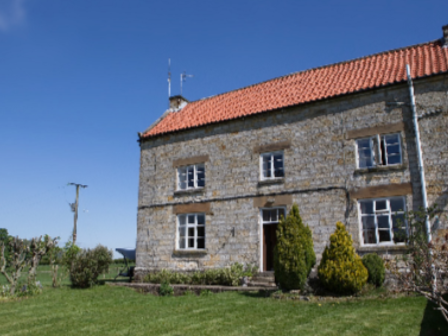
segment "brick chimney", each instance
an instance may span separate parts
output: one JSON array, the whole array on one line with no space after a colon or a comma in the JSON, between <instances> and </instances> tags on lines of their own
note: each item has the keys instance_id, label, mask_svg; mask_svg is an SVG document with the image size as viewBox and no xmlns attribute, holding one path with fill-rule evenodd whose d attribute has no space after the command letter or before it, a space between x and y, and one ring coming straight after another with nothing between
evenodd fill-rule
<instances>
[{"instance_id":1,"label":"brick chimney","mask_svg":"<svg viewBox=\"0 0 448 336\"><path fill-rule=\"evenodd\" d=\"M443 35L443 39L444 47L448 47L448 24L442 27Z\"/></svg>"},{"instance_id":2,"label":"brick chimney","mask_svg":"<svg viewBox=\"0 0 448 336\"><path fill-rule=\"evenodd\" d=\"M176 96L169 97L170 106L170 110L174 111L178 111L180 110L188 104L189 102L187 99L180 95L176 95Z\"/></svg>"}]
</instances>

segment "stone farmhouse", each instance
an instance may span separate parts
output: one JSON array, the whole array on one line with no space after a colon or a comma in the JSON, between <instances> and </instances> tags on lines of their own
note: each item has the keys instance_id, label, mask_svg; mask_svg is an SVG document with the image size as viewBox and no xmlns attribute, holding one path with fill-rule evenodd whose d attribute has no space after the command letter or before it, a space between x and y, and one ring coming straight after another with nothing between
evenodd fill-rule
<instances>
[{"instance_id":1,"label":"stone farmhouse","mask_svg":"<svg viewBox=\"0 0 448 336\"><path fill-rule=\"evenodd\" d=\"M236 262L257 265L262 272L272 270L276 226L281 216L288 212L294 203L298 204L303 219L313 232L314 246L318 262L337 221L343 221L352 236L358 253L376 252L385 256L397 254L404 250L403 234L408 228L403 216L405 211L438 204L442 214L435 222L428 223L432 231L447 226L446 214L448 199L448 24L442 28L443 38L432 41L295 73L233 91L191 102L181 96L170 97L170 107L155 123L139 136L141 150L138 206L136 278L155 270L166 269L185 271L228 266ZM406 64L412 79L408 81Z\"/></svg>"}]
</instances>

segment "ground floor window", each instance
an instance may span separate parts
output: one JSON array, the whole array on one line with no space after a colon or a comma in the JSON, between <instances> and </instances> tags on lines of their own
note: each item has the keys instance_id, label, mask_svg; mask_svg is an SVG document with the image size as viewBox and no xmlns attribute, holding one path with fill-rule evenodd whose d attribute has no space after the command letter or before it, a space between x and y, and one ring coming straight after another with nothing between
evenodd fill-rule
<instances>
[{"instance_id":1,"label":"ground floor window","mask_svg":"<svg viewBox=\"0 0 448 336\"><path fill-rule=\"evenodd\" d=\"M192 214L186 214L178 215L177 219L178 221L178 249L205 249L205 213L194 213Z\"/></svg>"},{"instance_id":2,"label":"ground floor window","mask_svg":"<svg viewBox=\"0 0 448 336\"><path fill-rule=\"evenodd\" d=\"M393 197L391 198L386 198L359 200L358 204L360 217L360 226L362 241L363 245L376 245L383 244L388 245L396 243L404 243L407 235L407 226L404 215L405 211L405 197Z\"/></svg>"}]
</instances>

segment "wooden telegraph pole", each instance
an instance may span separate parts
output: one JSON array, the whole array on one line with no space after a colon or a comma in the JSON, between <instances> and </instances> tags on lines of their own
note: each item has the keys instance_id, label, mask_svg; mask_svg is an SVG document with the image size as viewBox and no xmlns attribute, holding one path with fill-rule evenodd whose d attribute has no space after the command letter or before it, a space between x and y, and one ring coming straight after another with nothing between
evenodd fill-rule
<instances>
[{"instance_id":1,"label":"wooden telegraph pole","mask_svg":"<svg viewBox=\"0 0 448 336\"><path fill-rule=\"evenodd\" d=\"M70 183L67 185L71 185L76 186L76 199L75 203L70 204L74 213L74 220L73 239L73 245L77 244L76 243L77 235L77 224L78 214L79 194L79 188L86 188L89 186L75 183Z\"/></svg>"}]
</instances>

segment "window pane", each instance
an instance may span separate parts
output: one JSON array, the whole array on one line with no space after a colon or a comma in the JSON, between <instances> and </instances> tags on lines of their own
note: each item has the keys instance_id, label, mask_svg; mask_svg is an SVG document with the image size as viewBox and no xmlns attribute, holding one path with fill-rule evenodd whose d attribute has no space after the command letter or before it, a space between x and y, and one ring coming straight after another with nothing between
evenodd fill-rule
<instances>
[{"instance_id":1,"label":"window pane","mask_svg":"<svg viewBox=\"0 0 448 336\"><path fill-rule=\"evenodd\" d=\"M375 229L375 227L374 216L364 216L362 217L363 229Z\"/></svg>"},{"instance_id":2,"label":"window pane","mask_svg":"<svg viewBox=\"0 0 448 336\"><path fill-rule=\"evenodd\" d=\"M179 248L184 249L186 247L185 244L185 239L180 239L179 242Z\"/></svg>"},{"instance_id":3,"label":"window pane","mask_svg":"<svg viewBox=\"0 0 448 336\"><path fill-rule=\"evenodd\" d=\"M203 238L199 238L197 241L197 248L203 249L204 247L205 249L205 240Z\"/></svg>"},{"instance_id":4,"label":"window pane","mask_svg":"<svg viewBox=\"0 0 448 336\"><path fill-rule=\"evenodd\" d=\"M404 229L398 229L394 228L394 242L397 243L401 243L405 242L407 237L406 230Z\"/></svg>"},{"instance_id":5,"label":"window pane","mask_svg":"<svg viewBox=\"0 0 448 336\"><path fill-rule=\"evenodd\" d=\"M388 156L388 164L391 165L396 164L400 164L401 162L401 156L399 155L391 155L393 156Z\"/></svg>"},{"instance_id":6,"label":"window pane","mask_svg":"<svg viewBox=\"0 0 448 336\"><path fill-rule=\"evenodd\" d=\"M179 227L179 237L181 237L181 238L185 236L186 230L187 229L183 226L184 227Z\"/></svg>"},{"instance_id":7,"label":"window pane","mask_svg":"<svg viewBox=\"0 0 448 336\"><path fill-rule=\"evenodd\" d=\"M204 187L205 185L205 169L204 165L198 165L197 168L197 186L200 187Z\"/></svg>"},{"instance_id":8,"label":"window pane","mask_svg":"<svg viewBox=\"0 0 448 336\"><path fill-rule=\"evenodd\" d=\"M371 157L371 153L372 153L370 148L361 149L361 147L358 151L360 157L365 158L369 158Z\"/></svg>"},{"instance_id":9,"label":"window pane","mask_svg":"<svg viewBox=\"0 0 448 336\"><path fill-rule=\"evenodd\" d=\"M205 215L204 215L200 214L202 215L197 215L197 224L200 225L204 225L205 223Z\"/></svg>"},{"instance_id":10,"label":"window pane","mask_svg":"<svg viewBox=\"0 0 448 336\"><path fill-rule=\"evenodd\" d=\"M188 230L188 236L189 238L194 237L194 233L195 229L194 227L189 227Z\"/></svg>"},{"instance_id":11,"label":"window pane","mask_svg":"<svg viewBox=\"0 0 448 336\"><path fill-rule=\"evenodd\" d=\"M406 226L404 216L404 214L401 214L397 215L392 215L393 227L396 228L405 228Z\"/></svg>"},{"instance_id":12,"label":"window pane","mask_svg":"<svg viewBox=\"0 0 448 336\"><path fill-rule=\"evenodd\" d=\"M276 209L270 211L271 222L277 222L278 220L278 210Z\"/></svg>"},{"instance_id":13,"label":"window pane","mask_svg":"<svg viewBox=\"0 0 448 336\"><path fill-rule=\"evenodd\" d=\"M188 248L194 248L194 240L195 239L192 238L188 239Z\"/></svg>"},{"instance_id":14,"label":"window pane","mask_svg":"<svg viewBox=\"0 0 448 336\"><path fill-rule=\"evenodd\" d=\"M274 155L274 173L275 177L282 177L284 176L283 165L283 155L281 154L276 154L278 155Z\"/></svg>"},{"instance_id":15,"label":"window pane","mask_svg":"<svg viewBox=\"0 0 448 336\"><path fill-rule=\"evenodd\" d=\"M190 188L194 188L194 167L192 166L190 167L188 167L188 187Z\"/></svg>"},{"instance_id":16,"label":"window pane","mask_svg":"<svg viewBox=\"0 0 448 336\"><path fill-rule=\"evenodd\" d=\"M373 162L371 158L369 157L362 158L360 157L358 161L359 164L359 168L362 168L373 167Z\"/></svg>"},{"instance_id":17,"label":"window pane","mask_svg":"<svg viewBox=\"0 0 448 336\"><path fill-rule=\"evenodd\" d=\"M190 224L194 224L195 222L195 217L197 216L193 215L188 215L188 223Z\"/></svg>"},{"instance_id":18,"label":"window pane","mask_svg":"<svg viewBox=\"0 0 448 336\"><path fill-rule=\"evenodd\" d=\"M200 237L204 237L205 233L205 227L197 227L197 236Z\"/></svg>"},{"instance_id":19,"label":"window pane","mask_svg":"<svg viewBox=\"0 0 448 336\"><path fill-rule=\"evenodd\" d=\"M400 152L399 145L397 144L398 145L393 145L387 146L387 151L388 155L395 154L399 154Z\"/></svg>"},{"instance_id":20,"label":"window pane","mask_svg":"<svg viewBox=\"0 0 448 336\"><path fill-rule=\"evenodd\" d=\"M179 225L185 225L186 223L186 216L184 215L179 215Z\"/></svg>"},{"instance_id":21,"label":"window pane","mask_svg":"<svg viewBox=\"0 0 448 336\"><path fill-rule=\"evenodd\" d=\"M187 189L186 188L187 184L186 183L187 177L186 168L179 168L178 173L179 184L178 188L181 190Z\"/></svg>"},{"instance_id":22,"label":"window pane","mask_svg":"<svg viewBox=\"0 0 448 336\"><path fill-rule=\"evenodd\" d=\"M390 242L391 240L390 231L388 230L379 230L379 241L382 242Z\"/></svg>"},{"instance_id":23,"label":"window pane","mask_svg":"<svg viewBox=\"0 0 448 336\"><path fill-rule=\"evenodd\" d=\"M378 216L377 218L378 228L383 229L388 229L390 228L389 217L390 216Z\"/></svg>"},{"instance_id":24,"label":"window pane","mask_svg":"<svg viewBox=\"0 0 448 336\"><path fill-rule=\"evenodd\" d=\"M268 177L272 177L271 170L271 156L269 155L265 155L267 156L263 156L263 177L270 178Z\"/></svg>"},{"instance_id":25,"label":"window pane","mask_svg":"<svg viewBox=\"0 0 448 336\"><path fill-rule=\"evenodd\" d=\"M263 222L270 222L270 211L268 210L262 210L263 220Z\"/></svg>"},{"instance_id":26,"label":"window pane","mask_svg":"<svg viewBox=\"0 0 448 336\"><path fill-rule=\"evenodd\" d=\"M393 134L395 135L388 135L384 136L385 141L387 145L399 144L399 135L397 134Z\"/></svg>"},{"instance_id":27,"label":"window pane","mask_svg":"<svg viewBox=\"0 0 448 336\"><path fill-rule=\"evenodd\" d=\"M382 210L386 210L387 208L387 204L386 200L379 200L381 201L376 201L376 209L377 211Z\"/></svg>"},{"instance_id":28,"label":"window pane","mask_svg":"<svg viewBox=\"0 0 448 336\"><path fill-rule=\"evenodd\" d=\"M363 234L364 244L376 244L376 241L375 230L371 229L372 230L363 230Z\"/></svg>"},{"instance_id":29,"label":"window pane","mask_svg":"<svg viewBox=\"0 0 448 336\"><path fill-rule=\"evenodd\" d=\"M374 213L373 208L373 201L361 201L360 203L361 213L366 214L372 214Z\"/></svg>"},{"instance_id":30,"label":"window pane","mask_svg":"<svg viewBox=\"0 0 448 336\"><path fill-rule=\"evenodd\" d=\"M393 212L400 211L404 211L404 199L402 198L394 198L390 200L390 205L392 213Z\"/></svg>"},{"instance_id":31,"label":"window pane","mask_svg":"<svg viewBox=\"0 0 448 336\"><path fill-rule=\"evenodd\" d=\"M356 141L357 143L357 145L359 149L364 148L369 148L370 150L371 146L371 139L360 139Z\"/></svg>"},{"instance_id":32,"label":"window pane","mask_svg":"<svg viewBox=\"0 0 448 336\"><path fill-rule=\"evenodd\" d=\"M279 221L282 217L285 218L286 218L285 213L285 209L279 209L279 215L278 219Z\"/></svg>"}]
</instances>

